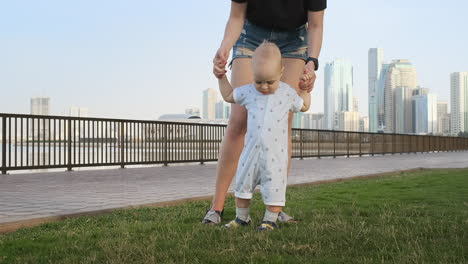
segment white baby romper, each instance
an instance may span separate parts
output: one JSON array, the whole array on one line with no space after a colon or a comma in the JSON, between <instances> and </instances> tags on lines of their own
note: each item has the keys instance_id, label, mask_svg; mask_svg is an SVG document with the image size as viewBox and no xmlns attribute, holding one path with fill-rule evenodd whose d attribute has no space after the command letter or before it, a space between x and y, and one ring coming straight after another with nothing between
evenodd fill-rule
<instances>
[{"instance_id":1,"label":"white baby romper","mask_svg":"<svg viewBox=\"0 0 468 264\"><path fill-rule=\"evenodd\" d=\"M303 105L303 99L297 94L296 90L285 83L280 82L279 87L274 94L264 95L256 90L253 83L234 89L233 96L235 102L240 105L245 106L248 112L247 131L245 138L244 148L240 157L236 174L236 181L235 196L244 199L251 199L255 188L259 183L263 199L265 204L273 206L284 206L287 178L288 150L288 116L289 112L299 112Z\"/></svg>"}]
</instances>

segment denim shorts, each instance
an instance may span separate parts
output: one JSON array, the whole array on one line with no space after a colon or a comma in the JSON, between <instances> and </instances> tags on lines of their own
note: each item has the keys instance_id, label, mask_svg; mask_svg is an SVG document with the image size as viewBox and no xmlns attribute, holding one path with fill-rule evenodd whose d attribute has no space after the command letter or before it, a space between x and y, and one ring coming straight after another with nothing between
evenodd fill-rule
<instances>
[{"instance_id":1,"label":"denim shorts","mask_svg":"<svg viewBox=\"0 0 468 264\"><path fill-rule=\"evenodd\" d=\"M251 58L255 49L265 40L275 43L279 48L283 58L294 58L301 59L305 61L308 57L307 47L307 32L306 25L303 25L295 29L287 31L282 31L261 27L253 24L246 19L240 36L233 48L232 59L233 60L237 58Z\"/></svg>"}]
</instances>

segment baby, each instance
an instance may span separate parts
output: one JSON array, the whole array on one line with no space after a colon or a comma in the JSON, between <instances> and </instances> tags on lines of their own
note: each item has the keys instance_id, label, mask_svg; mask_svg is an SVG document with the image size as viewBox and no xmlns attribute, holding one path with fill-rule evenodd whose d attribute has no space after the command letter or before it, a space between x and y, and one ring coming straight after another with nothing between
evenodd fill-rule
<instances>
[{"instance_id":1,"label":"baby","mask_svg":"<svg viewBox=\"0 0 468 264\"><path fill-rule=\"evenodd\" d=\"M276 223L278 215L285 203L285 198L287 179L288 153L288 122L289 112L307 111L310 106L310 94L305 91L298 92L287 84L279 81L283 72L280 49L274 44L269 42L264 42L255 50L252 60L254 83L233 89L225 75L219 79L219 87L224 100L231 103L235 103L244 106L248 112L247 130L244 147L237 167L235 192L236 202L236 218L224 226L228 228L250 225L249 206L255 187L259 184L264 203L267 207L262 223L256 230L263 231L269 231L278 227Z\"/></svg>"}]
</instances>

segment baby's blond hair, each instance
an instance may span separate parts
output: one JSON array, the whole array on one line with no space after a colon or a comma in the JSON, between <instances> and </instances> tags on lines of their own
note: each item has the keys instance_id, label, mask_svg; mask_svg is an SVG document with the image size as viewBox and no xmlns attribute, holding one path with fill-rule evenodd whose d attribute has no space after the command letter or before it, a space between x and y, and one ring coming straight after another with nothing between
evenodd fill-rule
<instances>
[{"instance_id":1,"label":"baby's blond hair","mask_svg":"<svg viewBox=\"0 0 468 264\"><path fill-rule=\"evenodd\" d=\"M278 63L279 68L281 68L281 54L280 50L276 44L267 40L263 40L265 41L255 49L252 59L252 63L254 64L272 63L275 59Z\"/></svg>"}]
</instances>

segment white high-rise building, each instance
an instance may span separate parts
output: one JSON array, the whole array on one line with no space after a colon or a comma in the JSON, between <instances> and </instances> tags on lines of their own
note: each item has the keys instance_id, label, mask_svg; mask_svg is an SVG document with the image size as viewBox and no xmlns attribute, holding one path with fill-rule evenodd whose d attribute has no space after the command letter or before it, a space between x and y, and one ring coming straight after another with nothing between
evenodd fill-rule
<instances>
[{"instance_id":1,"label":"white high-rise building","mask_svg":"<svg viewBox=\"0 0 468 264\"><path fill-rule=\"evenodd\" d=\"M49 140L49 120L45 119L35 119L30 121L30 125L29 123L30 128L29 137L33 137L37 140ZM50 97L33 97L30 101L30 111L31 115L50 115Z\"/></svg>"},{"instance_id":2,"label":"white high-rise building","mask_svg":"<svg viewBox=\"0 0 468 264\"><path fill-rule=\"evenodd\" d=\"M368 107L369 115L369 128L370 132L377 132L379 124L378 118L379 98L379 93L380 79L382 68L384 53L382 48L371 48L368 52L368 91L369 109Z\"/></svg>"},{"instance_id":3,"label":"white high-rise building","mask_svg":"<svg viewBox=\"0 0 468 264\"><path fill-rule=\"evenodd\" d=\"M408 134L414 132L413 125L413 112L412 97L413 89L409 87L397 87L394 91L395 121L395 127L394 132L401 134Z\"/></svg>"},{"instance_id":4,"label":"white high-rise building","mask_svg":"<svg viewBox=\"0 0 468 264\"><path fill-rule=\"evenodd\" d=\"M215 108L215 119L229 119L230 113L231 105L223 100L221 100L217 102Z\"/></svg>"},{"instance_id":5,"label":"white high-rise building","mask_svg":"<svg viewBox=\"0 0 468 264\"><path fill-rule=\"evenodd\" d=\"M353 97L352 102L352 111L355 112L359 112L359 99L357 97Z\"/></svg>"},{"instance_id":6,"label":"white high-rise building","mask_svg":"<svg viewBox=\"0 0 468 264\"><path fill-rule=\"evenodd\" d=\"M377 93L377 117L378 123L377 128L377 132L383 132L385 127L385 87L387 76L391 64L383 64L382 67L380 75L378 88Z\"/></svg>"},{"instance_id":7,"label":"white high-rise building","mask_svg":"<svg viewBox=\"0 0 468 264\"><path fill-rule=\"evenodd\" d=\"M426 94L418 95L413 96L413 101L414 123L414 132L417 134L435 134L437 131L437 95L430 93Z\"/></svg>"},{"instance_id":8,"label":"white high-rise building","mask_svg":"<svg viewBox=\"0 0 468 264\"><path fill-rule=\"evenodd\" d=\"M359 129L360 132L369 132L369 120L368 116L365 116L360 118Z\"/></svg>"},{"instance_id":9,"label":"white high-rise building","mask_svg":"<svg viewBox=\"0 0 468 264\"><path fill-rule=\"evenodd\" d=\"M215 89L209 88L203 91L203 117L204 119L213 120L215 119L215 111L217 99L217 92Z\"/></svg>"},{"instance_id":10,"label":"white high-rise building","mask_svg":"<svg viewBox=\"0 0 468 264\"><path fill-rule=\"evenodd\" d=\"M446 101L438 101L437 104L437 134L442 135L446 135L450 133L450 116L448 113L448 102Z\"/></svg>"},{"instance_id":11,"label":"white high-rise building","mask_svg":"<svg viewBox=\"0 0 468 264\"><path fill-rule=\"evenodd\" d=\"M451 85L451 125L451 134L457 135L461 132L468 132L468 72L455 72L450 75Z\"/></svg>"},{"instance_id":12,"label":"white high-rise building","mask_svg":"<svg viewBox=\"0 0 468 264\"><path fill-rule=\"evenodd\" d=\"M385 127L384 131L388 133L393 133L395 130L395 117L394 94L394 90L398 87L403 87L416 88L417 79L416 78L416 71L414 66L407 60L394 60L389 66L388 70L386 74L384 97L384 101Z\"/></svg>"},{"instance_id":13,"label":"white high-rise building","mask_svg":"<svg viewBox=\"0 0 468 264\"><path fill-rule=\"evenodd\" d=\"M324 98L325 112L325 123L327 129L339 129L339 116L341 112L348 112L352 111L353 78L353 68L350 62L340 59L335 59L334 61L326 64L325 69L325 94Z\"/></svg>"},{"instance_id":14,"label":"white high-rise building","mask_svg":"<svg viewBox=\"0 0 468 264\"><path fill-rule=\"evenodd\" d=\"M346 131L359 131L360 129L360 116L359 112L343 111L338 114L338 126L337 130Z\"/></svg>"},{"instance_id":15,"label":"white high-rise building","mask_svg":"<svg viewBox=\"0 0 468 264\"><path fill-rule=\"evenodd\" d=\"M304 112L297 112L293 114L293 117L292 128L304 128L303 120Z\"/></svg>"},{"instance_id":16,"label":"white high-rise building","mask_svg":"<svg viewBox=\"0 0 468 264\"><path fill-rule=\"evenodd\" d=\"M324 114L322 113L304 113L303 118L303 128L310 129L324 129Z\"/></svg>"}]
</instances>

